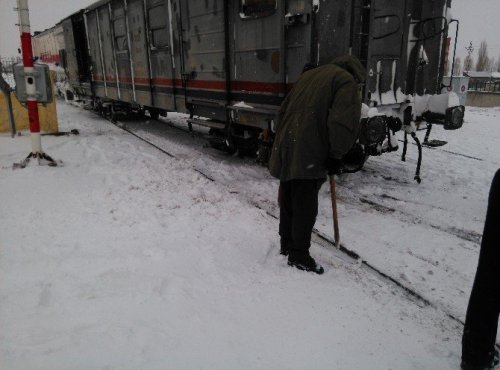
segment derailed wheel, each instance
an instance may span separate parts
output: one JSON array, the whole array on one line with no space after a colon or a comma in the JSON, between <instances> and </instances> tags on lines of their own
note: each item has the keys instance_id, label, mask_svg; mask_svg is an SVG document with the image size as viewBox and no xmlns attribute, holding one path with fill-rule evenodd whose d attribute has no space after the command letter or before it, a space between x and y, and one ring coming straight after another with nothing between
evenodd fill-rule
<instances>
[{"instance_id":1,"label":"derailed wheel","mask_svg":"<svg viewBox=\"0 0 500 370\"><path fill-rule=\"evenodd\" d=\"M160 111L158 109L152 108L148 108L149 116L150 114L151 119L156 120L158 120L160 115Z\"/></svg>"},{"instance_id":2,"label":"derailed wheel","mask_svg":"<svg viewBox=\"0 0 500 370\"><path fill-rule=\"evenodd\" d=\"M117 113L116 108L114 104L111 104L110 109L110 118L112 122L116 122L117 120Z\"/></svg>"},{"instance_id":3,"label":"derailed wheel","mask_svg":"<svg viewBox=\"0 0 500 370\"><path fill-rule=\"evenodd\" d=\"M366 152L361 144L355 143L349 152L342 158L343 166L342 171L345 173L353 173L361 170L364 164L369 156Z\"/></svg>"},{"instance_id":4,"label":"derailed wheel","mask_svg":"<svg viewBox=\"0 0 500 370\"><path fill-rule=\"evenodd\" d=\"M231 144L226 138L224 131L222 130L211 128L209 132L210 137L208 141L210 146L215 149L226 152L226 153L233 154L237 152L237 147Z\"/></svg>"}]
</instances>

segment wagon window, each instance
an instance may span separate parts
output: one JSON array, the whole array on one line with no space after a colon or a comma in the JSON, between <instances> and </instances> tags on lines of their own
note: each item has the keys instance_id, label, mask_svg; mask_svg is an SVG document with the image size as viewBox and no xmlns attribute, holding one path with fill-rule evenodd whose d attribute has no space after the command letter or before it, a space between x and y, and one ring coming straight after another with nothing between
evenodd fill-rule
<instances>
[{"instance_id":1,"label":"wagon window","mask_svg":"<svg viewBox=\"0 0 500 370\"><path fill-rule=\"evenodd\" d=\"M166 10L164 5L158 5L160 6L155 6L149 9L148 13L149 19L149 24L151 36L151 43L154 48L167 47L169 41L167 29L167 21Z\"/></svg>"},{"instance_id":2,"label":"wagon window","mask_svg":"<svg viewBox=\"0 0 500 370\"><path fill-rule=\"evenodd\" d=\"M277 8L277 0L240 0L240 16L242 19L249 18L256 18L268 16L274 14Z\"/></svg>"}]
</instances>

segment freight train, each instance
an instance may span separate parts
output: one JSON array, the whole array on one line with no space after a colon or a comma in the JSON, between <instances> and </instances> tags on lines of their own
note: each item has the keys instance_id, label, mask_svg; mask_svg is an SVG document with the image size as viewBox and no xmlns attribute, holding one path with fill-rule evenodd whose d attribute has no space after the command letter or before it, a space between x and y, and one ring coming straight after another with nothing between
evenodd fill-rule
<instances>
[{"instance_id":1,"label":"freight train","mask_svg":"<svg viewBox=\"0 0 500 370\"><path fill-rule=\"evenodd\" d=\"M279 105L306 65L322 65L343 54L355 55L366 66L366 83L360 90L364 100L362 126L359 140L345 159L346 172L360 170L367 157L397 150L396 131L404 129L403 159L410 134L420 149L416 178L418 182L422 147L415 133L420 126L427 128L426 143L432 124L443 124L445 129L456 129L462 127L464 111L455 94L446 92L442 79L448 53L450 24L459 22L450 17L451 0L106 0L102 0L62 20L53 30L63 27L64 49L59 53L70 83L77 95L90 98L97 110L114 116L132 110L147 111L153 119L172 111L189 113L189 130L194 125L209 126L213 144L230 152L255 153L262 162L266 160L273 137Z\"/></svg>"}]
</instances>

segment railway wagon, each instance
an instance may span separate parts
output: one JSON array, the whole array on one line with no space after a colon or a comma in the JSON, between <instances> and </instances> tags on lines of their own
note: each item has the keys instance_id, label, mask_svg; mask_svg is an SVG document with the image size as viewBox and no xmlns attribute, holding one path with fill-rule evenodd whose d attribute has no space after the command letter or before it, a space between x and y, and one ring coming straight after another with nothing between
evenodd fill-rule
<instances>
[{"instance_id":1,"label":"railway wagon","mask_svg":"<svg viewBox=\"0 0 500 370\"><path fill-rule=\"evenodd\" d=\"M447 51L449 26L453 21L449 15L452 0L127 0L101 0L62 21L65 37L70 75L78 76L74 83L81 91L91 95L99 108L108 107L113 115L120 111L135 108L148 110L153 119L170 111L190 113L189 128L196 124L210 127L214 143L229 151L256 152L264 158L272 137L279 105L307 63L319 66L340 55L349 54L356 55L367 68L367 80L362 92L366 106L359 141L353 150L357 159L351 169L359 169L369 155L377 155L398 149L393 133L403 127L406 135L411 134L421 150L416 134L416 124L425 122L429 133L433 123L443 124L448 130L462 127L464 109L453 94L443 93L442 77Z\"/></svg>"},{"instance_id":2,"label":"railway wagon","mask_svg":"<svg viewBox=\"0 0 500 370\"><path fill-rule=\"evenodd\" d=\"M63 34L63 30L61 24L57 24L49 29L35 33L35 37L33 39L33 55L39 59L39 61L46 63L55 63L59 64L64 60L65 44Z\"/></svg>"}]
</instances>

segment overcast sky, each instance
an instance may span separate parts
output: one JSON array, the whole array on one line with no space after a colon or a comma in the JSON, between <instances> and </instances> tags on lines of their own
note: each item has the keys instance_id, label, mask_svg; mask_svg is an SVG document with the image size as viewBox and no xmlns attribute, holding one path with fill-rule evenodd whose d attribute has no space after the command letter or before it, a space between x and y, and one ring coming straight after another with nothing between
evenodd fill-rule
<instances>
[{"instance_id":1,"label":"overcast sky","mask_svg":"<svg viewBox=\"0 0 500 370\"><path fill-rule=\"evenodd\" d=\"M460 32L458 40L457 55L463 58L466 54L465 48L472 41L476 53L481 41L486 40L488 44L489 56L498 60L500 53L500 29L498 16L500 12L500 0L452 0L452 16L460 20ZM29 0L32 31L38 31L49 28L68 15L96 1L94 0ZM17 15L13 9L16 5L16 0L0 0L0 56L7 57L16 55L19 44L19 32L16 26L17 20Z\"/></svg>"}]
</instances>

